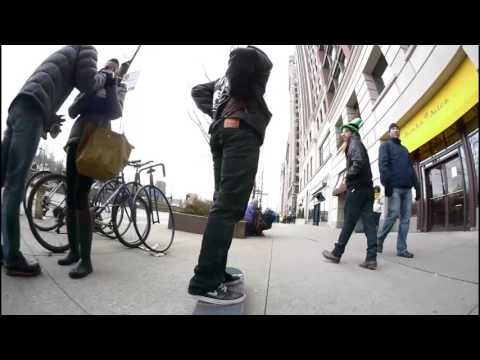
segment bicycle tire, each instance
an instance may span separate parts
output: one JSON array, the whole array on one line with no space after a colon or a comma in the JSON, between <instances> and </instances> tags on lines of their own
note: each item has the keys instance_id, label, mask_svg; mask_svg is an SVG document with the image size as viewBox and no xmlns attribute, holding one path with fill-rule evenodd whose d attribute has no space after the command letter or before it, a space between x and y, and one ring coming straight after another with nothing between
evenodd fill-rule
<instances>
[{"instance_id":1,"label":"bicycle tire","mask_svg":"<svg viewBox=\"0 0 480 360\"><path fill-rule=\"evenodd\" d=\"M173 243L175 234L175 220L172 209L167 197L165 195L162 190L155 186L151 185L147 185L140 188L135 195L134 200L135 202L138 197L144 196L148 199L147 203L149 207L149 211L151 216L153 217L153 212L158 210L158 198L155 205L153 204L151 194L152 192L147 190L152 189L158 194L162 200L167 206L169 217L169 224L171 224L171 228L170 237L166 242L159 247L159 243L155 244L158 246L153 246L147 243L148 235L150 235L150 231L145 235L147 236L142 236L142 244L149 250L156 253L164 253L170 248ZM152 220L151 226L155 225ZM141 236L140 235L137 229L137 235ZM136 224L134 221L134 227ZM154 210L154 206L156 207Z\"/></svg>"},{"instance_id":2,"label":"bicycle tire","mask_svg":"<svg viewBox=\"0 0 480 360\"><path fill-rule=\"evenodd\" d=\"M112 221L115 234L120 243L129 248L136 248L142 244L142 241L138 233L136 226L135 231L137 235L138 239L132 242L127 240L125 236L133 222L133 218L135 213L135 203L131 194L126 185L124 185L122 191L117 194L112 212ZM147 228L146 232L150 232L150 216L147 205L142 199L138 200L142 203L147 212ZM126 226L125 230L121 230L119 227L122 221L128 221L128 225ZM121 221L118 221L117 217L120 211L123 217Z\"/></svg>"},{"instance_id":3,"label":"bicycle tire","mask_svg":"<svg viewBox=\"0 0 480 360\"><path fill-rule=\"evenodd\" d=\"M99 206L105 199L107 191L115 191L122 184L116 179L112 179L103 184L99 191L97 193L94 199L93 203L94 207ZM111 239L115 239L117 238L114 231L112 221L112 215L110 215L110 221L106 224L101 224L104 226L99 226L98 228L101 234ZM97 221L95 221L95 225L99 225ZM113 215L113 208L112 213Z\"/></svg>"},{"instance_id":4,"label":"bicycle tire","mask_svg":"<svg viewBox=\"0 0 480 360\"><path fill-rule=\"evenodd\" d=\"M22 204L23 202L23 207L25 214L27 210L27 203L28 199L27 192L29 187L34 185L33 181L37 178L37 180L44 176L52 173L52 172L47 170L43 170L35 173L27 180L25 187L25 189Z\"/></svg>"},{"instance_id":5,"label":"bicycle tire","mask_svg":"<svg viewBox=\"0 0 480 360\"><path fill-rule=\"evenodd\" d=\"M37 192L43 184L49 181L54 180L63 181L65 189L66 192L66 176L59 174L50 174L43 177L36 182L31 191L29 197L27 206L27 210L26 214L32 234L42 247L55 253L62 253L69 249L68 239L68 235L65 233L66 245L55 245L48 242L45 238L45 236L41 236L39 230L38 226L34 222L32 216L33 201ZM54 228L58 228L62 225L57 224ZM45 230L43 233L46 234Z\"/></svg>"},{"instance_id":6,"label":"bicycle tire","mask_svg":"<svg viewBox=\"0 0 480 360\"><path fill-rule=\"evenodd\" d=\"M46 232L54 230L58 227L58 224L57 224L50 226L43 226L34 222L33 222L36 227L40 230ZM36 179L37 182L41 180L46 176L54 174L50 171L42 171L31 177L29 181L31 180L35 180L37 174L39 175L37 181ZM25 208L25 213L27 213L27 208ZM36 185L32 183L32 186ZM26 194L26 189L25 191L25 196ZM33 186L32 189L33 191Z\"/></svg>"}]
</instances>

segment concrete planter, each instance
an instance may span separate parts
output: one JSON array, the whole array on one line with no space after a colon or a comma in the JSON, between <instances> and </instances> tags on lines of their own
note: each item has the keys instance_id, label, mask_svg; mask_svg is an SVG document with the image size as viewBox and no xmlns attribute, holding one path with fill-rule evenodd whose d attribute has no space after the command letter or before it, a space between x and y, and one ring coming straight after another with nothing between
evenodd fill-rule
<instances>
[{"instance_id":1,"label":"concrete planter","mask_svg":"<svg viewBox=\"0 0 480 360\"><path fill-rule=\"evenodd\" d=\"M175 230L182 231L199 234L203 234L205 230L208 218L205 216L201 216L176 212L174 212L175 224ZM234 235L235 238L246 238L246 221L243 220L235 224ZM169 220L169 228L171 228L171 224Z\"/></svg>"}]
</instances>

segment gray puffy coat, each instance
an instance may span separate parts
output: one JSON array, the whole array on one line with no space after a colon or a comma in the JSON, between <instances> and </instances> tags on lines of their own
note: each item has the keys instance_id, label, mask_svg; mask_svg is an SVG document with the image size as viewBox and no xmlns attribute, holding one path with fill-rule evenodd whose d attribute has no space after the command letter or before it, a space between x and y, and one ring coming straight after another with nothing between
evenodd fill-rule
<instances>
[{"instance_id":1,"label":"gray puffy coat","mask_svg":"<svg viewBox=\"0 0 480 360\"><path fill-rule=\"evenodd\" d=\"M49 130L54 116L75 87L81 92L91 93L105 86L106 74L97 72L97 51L92 45L69 45L62 48L51 55L36 69L23 86L17 96L22 95L26 95L31 97L39 104L44 116L44 126L45 130Z\"/></svg>"}]
</instances>

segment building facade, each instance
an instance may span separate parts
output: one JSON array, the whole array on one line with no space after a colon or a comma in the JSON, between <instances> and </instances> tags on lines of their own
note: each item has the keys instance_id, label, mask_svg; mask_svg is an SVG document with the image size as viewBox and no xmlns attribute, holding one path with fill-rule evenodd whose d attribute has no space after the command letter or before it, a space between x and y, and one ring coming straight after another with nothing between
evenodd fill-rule
<instances>
[{"instance_id":1,"label":"building facade","mask_svg":"<svg viewBox=\"0 0 480 360\"><path fill-rule=\"evenodd\" d=\"M305 215L305 222L316 225L323 223L336 227L342 227L345 198L332 196L332 192L339 184L345 170L345 155L339 150L342 143L340 131L342 125L356 117L361 117L364 121L360 134L369 154L374 184L380 185L378 159L379 145L388 138L388 126L394 122L400 126L402 143L407 147L421 184L421 199L413 204L410 231L467 230L478 227L478 45L298 45L295 50L295 66L298 77L299 125L298 131L299 191L297 197L297 209ZM384 205L382 220L387 212Z\"/></svg>"},{"instance_id":2,"label":"building facade","mask_svg":"<svg viewBox=\"0 0 480 360\"><path fill-rule=\"evenodd\" d=\"M295 216L297 212L297 197L299 190L299 141L300 101L299 97L300 95L297 69L294 55L289 58L289 81L290 103L290 125L285 157L285 161L282 165L281 180L282 187L281 194L281 210L280 214L282 217L291 216Z\"/></svg>"}]
</instances>

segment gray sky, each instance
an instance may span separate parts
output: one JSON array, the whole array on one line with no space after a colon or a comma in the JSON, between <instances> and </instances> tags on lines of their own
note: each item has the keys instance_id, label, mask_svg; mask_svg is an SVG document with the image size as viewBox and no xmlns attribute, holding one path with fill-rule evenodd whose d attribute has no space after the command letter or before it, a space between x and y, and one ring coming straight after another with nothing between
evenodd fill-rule
<instances>
[{"instance_id":1,"label":"gray sky","mask_svg":"<svg viewBox=\"0 0 480 360\"><path fill-rule=\"evenodd\" d=\"M166 164L167 195L183 199L188 192L196 193L209 200L213 194L213 165L209 149L199 130L189 118L186 111L196 108L190 96L191 87L207 81L203 68L204 66L211 81L222 76L226 70L230 45L192 45L143 45L130 70L141 72L136 88L127 94L123 119L127 138L135 147L129 159L152 160ZM265 141L261 151L258 176L264 169L264 192L269 194L264 200L264 206L278 209L280 201L280 171L285 155L289 124L288 57L294 50L293 46L275 45L259 45L270 57L274 65L269 81L265 98L273 116L267 130ZM26 80L42 61L62 46L56 45L2 45L1 85L2 93L1 126L5 130L8 107ZM62 133L55 139L41 140L40 145L56 155L57 159L65 159L64 146L73 123L67 111L78 91L74 91L57 113L66 115L67 120L64 124ZM110 58L117 57L122 63L132 55L137 45L96 45L100 67ZM112 122L113 130L120 130L120 119ZM155 180L162 180L159 171ZM141 182L149 181L145 176ZM126 172L129 177L134 173Z\"/></svg>"}]
</instances>

